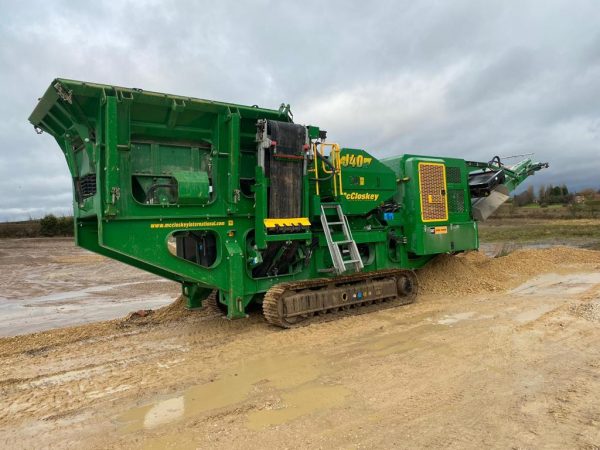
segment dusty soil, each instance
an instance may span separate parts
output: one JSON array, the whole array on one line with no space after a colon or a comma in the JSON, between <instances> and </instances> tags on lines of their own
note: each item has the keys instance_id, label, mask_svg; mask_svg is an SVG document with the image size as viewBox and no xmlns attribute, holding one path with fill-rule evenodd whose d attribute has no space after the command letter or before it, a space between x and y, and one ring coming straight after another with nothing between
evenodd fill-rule
<instances>
[{"instance_id":1,"label":"dusty soil","mask_svg":"<svg viewBox=\"0 0 600 450\"><path fill-rule=\"evenodd\" d=\"M210 305L197 312L184 311L181 301L146 317L116 320L0 339L0 447L5 448L386 448L482 448L597 448L600 444L600 252L568 248L521 250L501 258L491 259L476 253L454 257L442 257L418 274L423 288L416 304L292 330L281 330L268 326L257 313L246 320L228 322Z\"/></svg>"}]
</instances>

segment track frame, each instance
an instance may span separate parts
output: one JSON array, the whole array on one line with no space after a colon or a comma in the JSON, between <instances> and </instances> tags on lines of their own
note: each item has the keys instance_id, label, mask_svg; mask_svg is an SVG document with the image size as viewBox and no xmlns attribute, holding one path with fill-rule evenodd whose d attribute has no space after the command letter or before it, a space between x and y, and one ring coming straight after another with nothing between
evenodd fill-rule
<instances>
[{"instance_id":1,"label":"track frame","mask_svg":"<svg viewBox=\"0 0 600 450\"><path fill-rule=\"evenodd\" d=\"M361 273L345 276L281 283L272 287L265 295L263 301L263 314L268 323L284 328L293 328L336 319L342 316L357 315L413 303L418 293L418 278L413 270L390 269L375 272Z\"/></svg>"}]
</instances>

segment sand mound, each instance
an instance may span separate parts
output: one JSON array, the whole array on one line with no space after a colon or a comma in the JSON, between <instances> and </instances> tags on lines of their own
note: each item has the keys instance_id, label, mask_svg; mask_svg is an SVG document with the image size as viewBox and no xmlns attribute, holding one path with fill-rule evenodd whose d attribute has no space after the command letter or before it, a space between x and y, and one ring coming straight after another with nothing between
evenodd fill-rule
<instances>
[{"instance_id":1,"label":"sand mound","mask_svg":"<svg viewBox=\"0 0 600 450\"><path fill-rule=\"evenodd\" d=\"M61 328L23 335L0 338L0 357L19 353L23 353L33 355L45 353L55 347L78 342L90 339L98 339L118 333L122 333L119 327L120 319L64 328Z\"/></svg>"},{"instance_id":2,"label":"sand mound","mask_svg":"<svg viewBox=\"0 0 600 450\"><path fill-rule=\"evenodd\" d=\"M489 259L481 254L475 252L467 254L453 256L449 255L441 255L436 258L427 266L416 272L420 282L420 293L457 295L485 291L494 291L502 288L502 284L487 274L486 264L489 264Z\"/></svg>"},{"instance_id":3,"label":"sand mound","mask_svg":"<svg viewBox=\"0 0 600 450\"><path fill-rule=\"evenodd\" d=\"M441 255L424 268L417 272L421 285L421 293L456 295L483 292L491 292L508 289L532 276L544 273L549 273L563 269L581 265L586 265L587 270L594 269L600 269L600 252L596 251L564 247L555 247L544 249L522 249L505 256L497 258L489 258L481 253L475 252L455 256Z\"/></svg>"},{"instance_id":4,"label":"sand mound","mask_svg":"<svg viewBox=\"0 0 600 450\"><path fill-rule=\"evenodd\" d=\"M123 326L133 323L139 325L166 323L181 320L187 317L209 316L219 312L216 302L217 291L213 291L203 302L203 308L192 311L186 308L186 302L185 297L180 296L170 304L161 308L154 310L148 310L131 313L121 321Z\"/></svg>"}]
</instances>

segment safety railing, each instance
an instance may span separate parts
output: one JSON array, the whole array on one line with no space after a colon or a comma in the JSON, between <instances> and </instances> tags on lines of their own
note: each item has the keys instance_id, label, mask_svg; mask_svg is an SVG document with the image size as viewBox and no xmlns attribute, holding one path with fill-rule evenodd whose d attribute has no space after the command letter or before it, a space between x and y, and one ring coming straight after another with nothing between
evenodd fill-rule
<instances>
[{"instance_id":1,"label":"safety railing","mask_svg":"<svg viewBox=\"0 0 600 450\"><path fill-rule=\"evenodd\" d=\"M342 175L342 170L340 154L341 150L338 143L314 143L312 148L313 152L314 168L310 171L315 173L315 178L316 194L320 196L320 188L319 183L324 180L319 177L319 160L321 166L320 173L330 175L333 180L333 192L336 197L339 195L343 194ZM329 147L331 148L328 159L329 165L326 161L325 148Z\"/></svg>"}]
</instances>

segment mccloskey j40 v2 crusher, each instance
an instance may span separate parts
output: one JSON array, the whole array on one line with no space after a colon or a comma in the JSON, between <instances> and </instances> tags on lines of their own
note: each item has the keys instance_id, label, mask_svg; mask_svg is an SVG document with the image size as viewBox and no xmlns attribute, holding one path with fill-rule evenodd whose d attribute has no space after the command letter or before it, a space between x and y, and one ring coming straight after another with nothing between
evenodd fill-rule
<instances>
[{"instance_id":1,"label":"mccloskey j40 v2 crusher","mask_svg":"<svg viewBox=\"0 0 600 450\"><path fill-rule=\"evenodd\" d=\"M229 319L245 317L250 303L261 302L266 321L286 328L342 314L353 314L413 302L418 287L414 269L420 269L437 255L478 249L478 222L491 214L523 180L546 165L525 159L508 168L497 157L489 162L472 162L461 159L408 154L380 160L362 149L342 147L326 140L326 132L318 127L295 124L288 104L274 110L56 78L44 94L29 119L37 131L51 134L62 149L73 179L75 238L79 246L180 283L189 308L199 307L214 289Z\"/></svg>"}]
</instances>

